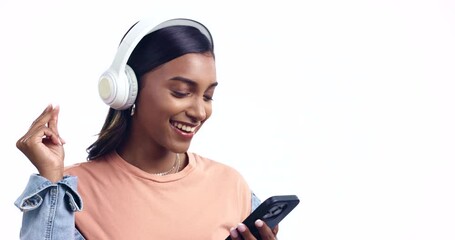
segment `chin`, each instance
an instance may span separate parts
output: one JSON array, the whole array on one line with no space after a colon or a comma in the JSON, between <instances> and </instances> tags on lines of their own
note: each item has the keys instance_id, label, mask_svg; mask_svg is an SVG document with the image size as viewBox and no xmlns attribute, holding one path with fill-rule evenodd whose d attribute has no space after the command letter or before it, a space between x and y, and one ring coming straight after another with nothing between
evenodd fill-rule
<instances>
[{"instance_id":1,"label":"chin","mask_svg":"<svg viewBox=\"0 0 455 240\"><path fill-rule=\"evenodd\" d=\"M188 143L189 144L184 143L186 144L177 144L170 147L169 150L176 153L185 153L189 150L190 144Z\"/></svg>"}]
</instances>

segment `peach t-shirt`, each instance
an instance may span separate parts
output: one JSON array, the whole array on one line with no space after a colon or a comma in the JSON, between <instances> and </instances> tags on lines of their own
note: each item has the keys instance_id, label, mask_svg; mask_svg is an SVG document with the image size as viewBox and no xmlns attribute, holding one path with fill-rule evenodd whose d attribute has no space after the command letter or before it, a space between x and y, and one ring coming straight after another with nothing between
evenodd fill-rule
<instances>
[{"instance_id":1,"label":"peach t-shirt","mask_svg":"<svg viewBox=\"0 0 455 240\"><path fill-rule=\"evenodd\" d=\"M248 216L251 211L251 191L244 179L237 171L230 167L192 153L188 153L189 163L183 170L178 173L164 176L159 176L147 173L123 160L117 153L114 152L102 158L74 165L66 168L66 174L78 177L78 191L83 200L83 211L76 213L76 226L86 239L100 240L131 239L137 240L148 239L184 240L189 239L219 240L224 239L229 235L229 229L236 225Z\"/></svg>"}]
</instances>

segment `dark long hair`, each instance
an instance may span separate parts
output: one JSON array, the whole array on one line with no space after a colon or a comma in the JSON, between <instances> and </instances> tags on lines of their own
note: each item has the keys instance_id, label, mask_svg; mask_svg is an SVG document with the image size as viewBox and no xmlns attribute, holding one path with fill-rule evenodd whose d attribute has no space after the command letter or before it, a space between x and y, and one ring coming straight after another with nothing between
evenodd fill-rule
<instances>
[{"instance_id":1,"label":"dark long hair","mask_svg":"<svg viewBox=\"0 0 455 240\"><path fill-rule=\"evenodd\" d=\"M141 40L133 51L127 63L134 71L140 86L140 80L144 74L176 58L189 53L195 53L208 54L214 57L213 44L210 40L195 27L185 26L170 26L151 33L147 35ZM130 113L130 109L122 110L116 110L110 107L105 122L98 136L98 139L87 148L88 160L93 160L116 149L120 145L126 134L129 128L131 119Z\"/></svg>"}]
</instances>

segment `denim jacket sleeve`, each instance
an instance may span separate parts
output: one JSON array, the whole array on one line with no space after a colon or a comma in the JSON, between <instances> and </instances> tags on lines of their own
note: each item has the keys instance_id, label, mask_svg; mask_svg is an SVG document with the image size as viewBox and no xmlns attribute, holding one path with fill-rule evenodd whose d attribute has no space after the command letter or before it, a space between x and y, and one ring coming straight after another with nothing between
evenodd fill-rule
<instances>
[{"instance_id":1,"label":"denim jacket sleeve","mask_svg":"<svg viewBox=\"0 0 455 240\"><path fill-rule=\"evenodd\" d=\"M254 192L251 192L251 206L252 204L251 212L252 212L261 204L261 200L258 198Z\"/></svg>"},{"instance_id":2,"label":"denim jacket sleeve","mask_svg":"<svg viewBox=\"0 0 455 240\"><path fill-rule=\"evenodd\" d=\"M28 183L24 191L19 198L15 201L15 205L23 212L22 224L20 232L20 239L24 240L33 239L57 240L84 239L75 227L75 211L82 211L82 200L77 191L77 177L73 176L66 176L60 181L56 183L51 182L45 178L35 174L31 175Z\"/></svg>"}]
</instances>

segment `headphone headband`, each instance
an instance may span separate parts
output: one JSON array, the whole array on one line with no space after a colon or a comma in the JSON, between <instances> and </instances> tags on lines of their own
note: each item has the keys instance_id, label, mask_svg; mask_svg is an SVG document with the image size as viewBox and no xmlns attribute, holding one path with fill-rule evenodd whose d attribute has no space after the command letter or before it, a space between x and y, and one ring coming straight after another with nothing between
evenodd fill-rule
<instances>
[{"instance_id":1,"label":"headphone headband","mask_svg":"<svg viewBox=\"0 0 455 240\"><path fill-rule=\"evenodd\" d=\"M154 26L154 21L150 19L145 19L138 22L132 27L118 47L117 53L112 64L110 68L119 71L116 73L121 73L124 68L127 64L128 59L135 48L142 38L151 33L164 28L172 26L191 26L196 28L200 30L209 40L213 44L212 38L207 28L197 21L181 18L168 20L163 22L158 25ZM152 28L150 27L155 26Z\"/></svg>"},{"instance_id":2,"label":"headphone headband","mask_svg":"<svg viewBox=\"0 0 455 240\"><path fill-rule=\"evenodd\" d=\"M128 32L120 44L114 59L111 65L107 71L103 73L99 80L98 85L99 94L103 101L111 107L118 110L128 109L134 103L137 93L137 80L133 70L127 65L128 60L132 52L143 37L157 30L172 26L190 26L196 28L207 37L212 45L213 47L213 40L211 35L207 28L199 22L190 19L180 18L168 20L156 25L152 19L144 19L136 23Z\"/></svg>"}]
</instances>

